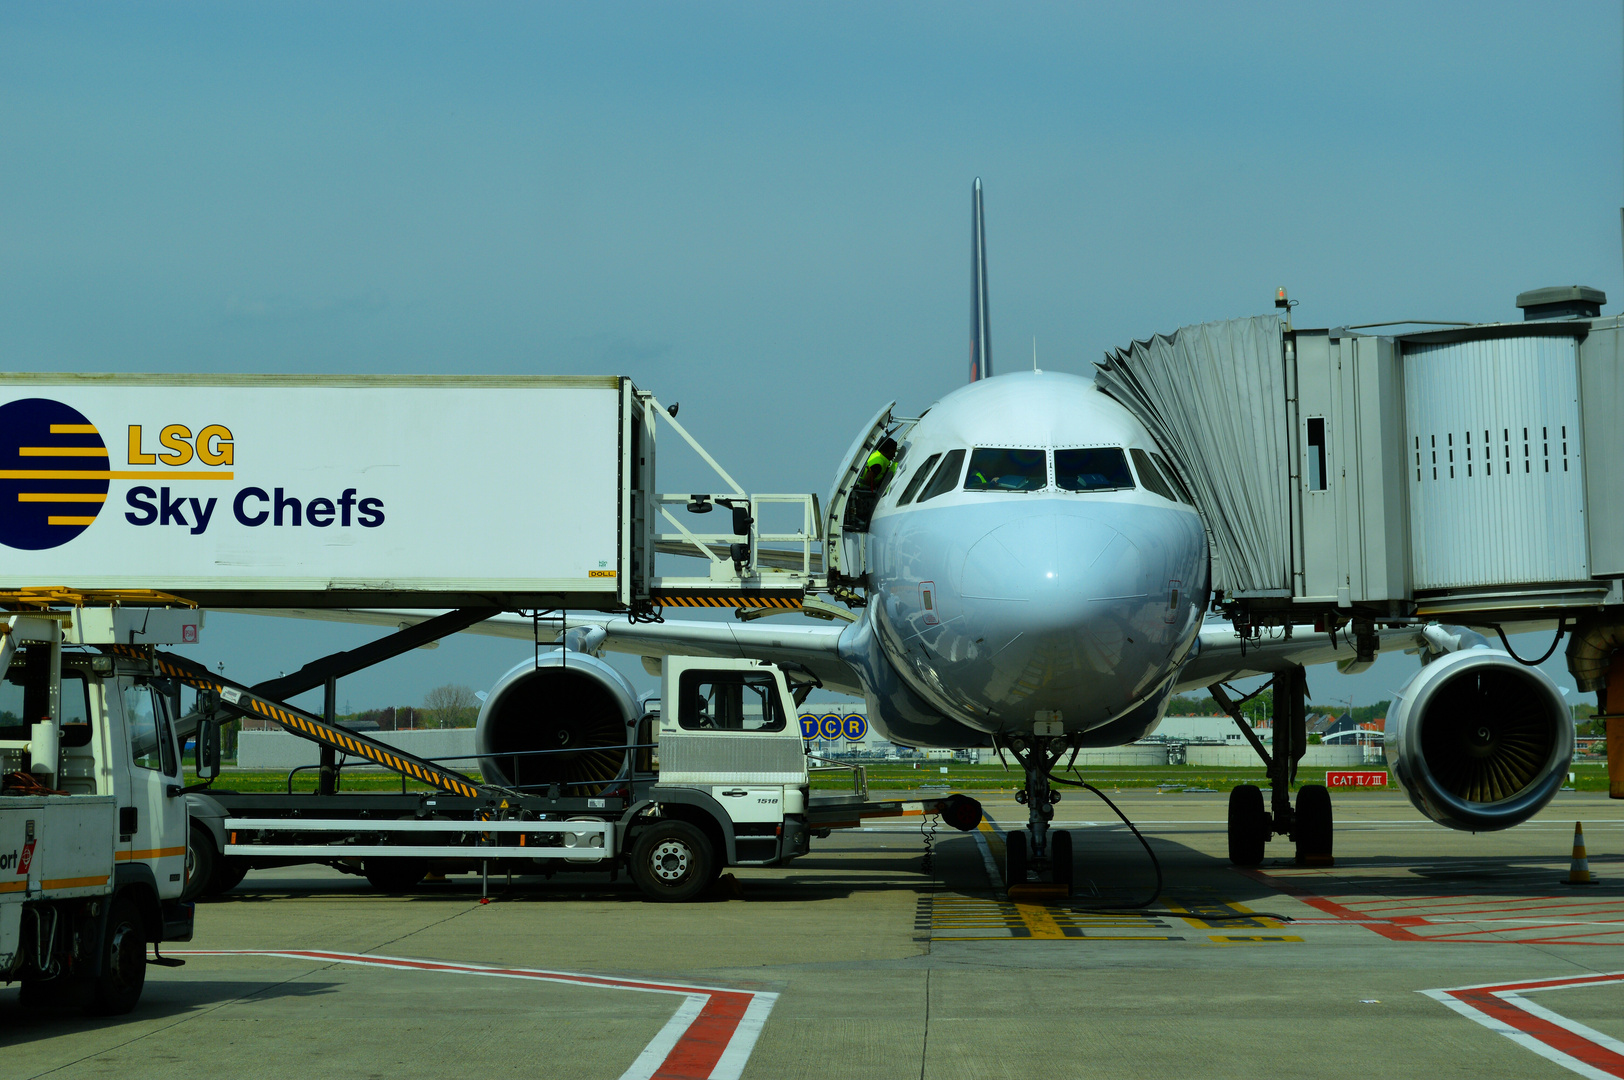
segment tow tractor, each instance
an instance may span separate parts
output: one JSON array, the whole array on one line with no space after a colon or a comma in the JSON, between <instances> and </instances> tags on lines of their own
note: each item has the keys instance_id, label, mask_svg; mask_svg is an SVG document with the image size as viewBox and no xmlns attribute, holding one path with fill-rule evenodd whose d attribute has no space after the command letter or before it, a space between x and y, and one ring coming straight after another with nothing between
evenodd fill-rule
<instances>
[{"instance_id":1,"label":"tow tractor","mask_svg":"<svg viewBox=\"0 0 1624 1080\"><path fill-rule=\"evenodd\" d=\"M111 646L112 656L145 662L163 677L198 690L198 706L183 719L204 746L218 746L220 725L242 715L263 718L320 745L329 761L338 754L399 774L403 792L341 792L336 766L315 793L251 793L212 789L190 793L192 896L230 889L251 869L319 862L362 875L383 892L411 890L430 873L554 874L561 871L625 871L651 900L686 901L701 893L727 866L778 866L809 852L812 838L877 817L938 815L955 829L973 830L981 820L981 805L961 793L916 800L870 800L862 769L851 768L851 792L811 792L811 760L796 719L795 694L809 689L803 676L789 667L745 659L666 657L662 663L662 702L637 702L622 679L575 640L509 672L488 697L480 722L477 777L399 749L311 713L175 655L137 646ZM220 777L211 757L200 787ZM402 630L401 648L424 635ZM622 683L618 693L603 690L611 676ZM407 779L434 789L407 792Z\"/></svg>"},{"instance_id":2,"label":"tow tractor","mask_svg":"<svg viewBox=\"0 0 1624 1080\"><path fill-rule=\"evenodd\" d=\"M159 625L181 631L175 612L127 615L110 609L17 616L0 623L0 958L0 982L20 981L25 1005L77 999L91 1014L124 1014L136 1005L144 986L148 944L191 940L194 906L182 900L188 820L177 745L163 702L173 690L138 657L63 650L63 644L106 644L144 632L147 640L165 639ZM176 967L183 961L160 956L150 961Z\"/></svg>"}]
</instances>

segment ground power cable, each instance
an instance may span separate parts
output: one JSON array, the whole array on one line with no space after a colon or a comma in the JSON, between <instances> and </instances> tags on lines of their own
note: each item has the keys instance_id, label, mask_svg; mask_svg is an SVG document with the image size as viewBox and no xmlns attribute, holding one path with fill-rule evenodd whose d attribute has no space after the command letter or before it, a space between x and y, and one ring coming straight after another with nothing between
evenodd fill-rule
<instances>
[{"instance_id":1,"label":"ground power cable","mask_svg":"<svg viewBox=\"0 0 1624 1080\"><path fill-rule=\"evenodd\" d=\"M1154 889L1147 898L1137 903L1113 908L1095 907L1080 907L1075 909L1101 914L1115 914L1134 915L1144 913L1160 896L1164 881L1163 873L1159 860L1146 839L1132 822L1104 792L1082 779L1073 766L1072 771L1077 780L1070 780L1050 774L1050 781L1065 785L1084 788L1096 795L1115 813L1130 830L1149 856L1156 878ZM1269 918L1284 922L1294 921L1291 917L1271 912L1220 914L1185 914L1169 911L1164 913L1176 917L1193 918L1206 922Z\"/></svg>"}]
</instances>

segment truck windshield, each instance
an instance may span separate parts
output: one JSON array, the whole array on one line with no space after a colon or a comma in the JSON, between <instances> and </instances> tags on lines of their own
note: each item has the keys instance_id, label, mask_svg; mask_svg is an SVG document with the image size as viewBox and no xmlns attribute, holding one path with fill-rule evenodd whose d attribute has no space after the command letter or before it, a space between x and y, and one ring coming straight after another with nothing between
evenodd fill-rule
<instances>
[{"instance_id":1,"label":"truck windshield","mask_svg":"<svg viewBox=\"0 0 1624 1080\"><path fill-rule=\"evenodd\" d=\"M977 448L972 452L969 469L963 486L965 490L1017 492L1035 491L1047 487L1047 456L1045 450Z\"/></svg>"},{"instance_id":2,"label":"truck windshield","mask_svg":"<svg viewBox=\"0 0 1624 1080\"><path fill-rule=\"evenodd\" d=\"M776 679L769 672L720 672L691 671L682 673L679 690L682 699L678 722L682 728L693 730L759 731L780 731L785 727L786 719L779 702Z\"/></svg>"},{"instance_id":3,"label":"truck windshield","mask_svg":"<svg viewBox=\"0 0 1624 1080\"><path fill-rule=\"evenodd\" d=\"M1101 491L1133 488L1134 484L1122 449L1113 447L1077 449L1056 449L1055 454L1056 485L1064 491Z\"/></svg>"}]
</instances>

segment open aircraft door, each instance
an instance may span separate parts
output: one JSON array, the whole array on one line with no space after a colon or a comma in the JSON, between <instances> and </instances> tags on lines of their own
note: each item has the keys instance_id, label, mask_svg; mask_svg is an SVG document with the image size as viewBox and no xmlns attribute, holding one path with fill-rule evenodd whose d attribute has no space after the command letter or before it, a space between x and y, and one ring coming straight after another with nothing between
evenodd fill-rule
<instances>
[{"instance_id":1,"label":"open aircraft door","mask_svg":"<svg viewBox=\"0 0 1624 1080\"><path fill-rule=\"evenodd\" d=\"M842 459L843 465L825 505L825 567L830 585L859 580L866 571L866 545L864 541L869 516L873 510L874 498L860 483L863 468L870 454L888 435L901 441L901 430L892 430L896 424L893 401L879 410L861 430Z\"/></svg>"}]
</instances>

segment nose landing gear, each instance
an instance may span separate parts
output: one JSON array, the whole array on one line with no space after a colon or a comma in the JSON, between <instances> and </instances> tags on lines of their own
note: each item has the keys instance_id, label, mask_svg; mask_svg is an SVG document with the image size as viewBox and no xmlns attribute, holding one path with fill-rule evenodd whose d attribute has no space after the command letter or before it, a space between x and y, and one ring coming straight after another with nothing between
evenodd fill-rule
<instances>
[{"instance_id":1,"label":"nose landing gear","mask_svg":"<svg viewBox=\"0 0 1624 1080\"><path fill-rule=\"evenodd\" d=\"M1061 799L1061 793L1052 789L1049 778L1052 769L1068 748L1060 737L1031 735L1012 737L1005 745L1013 753L1024 771L1024 786L1016 791L1016 801L1028 808L1028 823L1025 831L1011 832L1005 838L1005 886L1026 885L1034 872L1039 880L1065 886L1069 890L1073 882L1071 836L1064 831L1050 828L1055 806Z\"/></svg>"}]
</instances>

